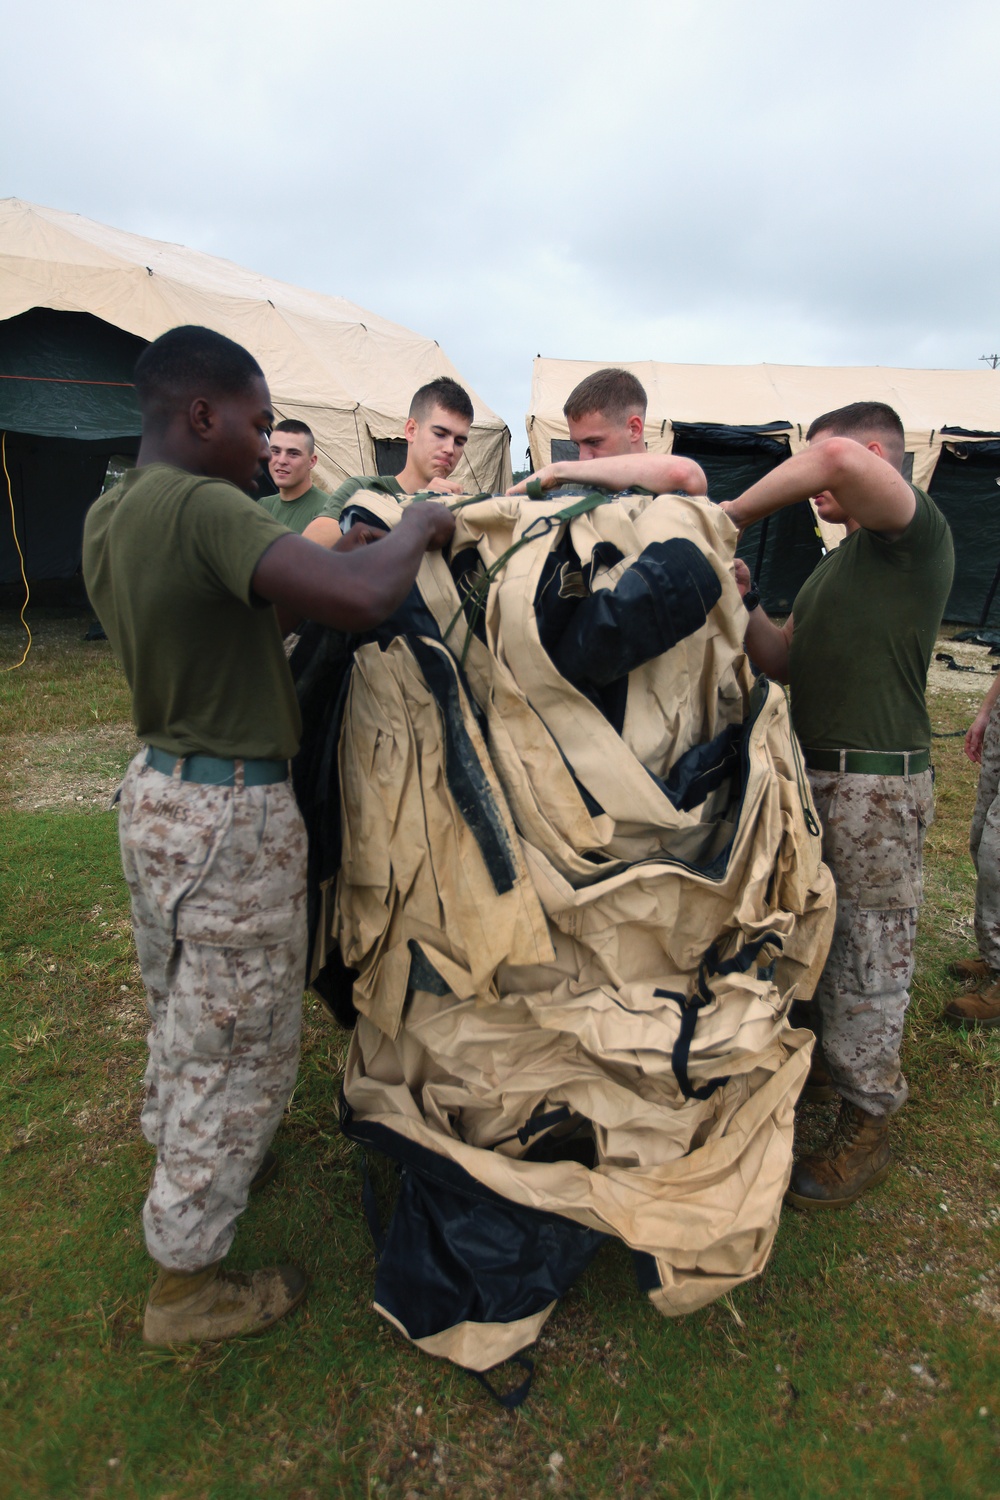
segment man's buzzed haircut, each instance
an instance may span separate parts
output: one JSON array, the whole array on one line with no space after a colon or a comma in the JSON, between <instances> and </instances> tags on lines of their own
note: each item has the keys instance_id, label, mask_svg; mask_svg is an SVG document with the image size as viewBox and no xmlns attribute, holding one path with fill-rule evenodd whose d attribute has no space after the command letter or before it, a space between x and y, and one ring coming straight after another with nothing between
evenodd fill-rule
<instances>
[{"instance_id":1,"label":"man's buzzed haircut","mask_svg":"<svg viewBox=\"0 0 1000 1500\"><path fill-rule=\"evenodd\" d=\"M307 448L310 455L315 449L315 441L313 433L309 426L298 419L283 419L275 424L272 431L303 435L307 441Z\"/></svg>"},{"instance_id":2,"label":"man's buzzed haircut","mask_svg":"<svg viewBox=\"0 0 1000 1500\"><path fill-rule=\"evenodd\" d=\"M896 411L885 403L869 401L854 403L819 416L811 424L807 433L807 440L811 440L819 434L848 437L856 440L873 439L883 440L894 456L897 465L901 465L905 449L904 425Z\"/></svg>"},{"instance_id":3,"label":"man's buzzed haircut","mask_svg":"<svg viewBox=\"0 0 1000 1500\"><path fill-rule=\"evenodd\" d=\"M568 420L576 421L593 414L601 414L616 423L624 423L631 415L640 415L644 420L647 407L647 395L640 381L628 370L608 367L595 372L579 383L570 394L563 409Z\"/></svg>"},{"instance_id":4,"label":"man's buzzed haircut","mask_svg":"<svg viewBox=\"0 0 1000 1500\"><path fill-rule=\"evenodd\" d=\"M449 377L440 377L418 389L411 401L408 416L420 422L426 419L435 406L439 406L448 412L472 423L474 416L474 408L466 391L455 381Z\"/></svg>"},{"instance_id":5,"label":"man's buzzed haircut","mask_svg":"<svg viewBox=\"0 0 1000 1500\"><path fill-rule=\"evenodd\" d=\"M256 380L263 379L263 371L249 352L234 341L210 329L196 325L184 325L170 330L151 343L138 358L134 374L136 396L144 417L164 417L176 411L198 396L238 396L248 393Z\"/></svg>"}]
</instances>

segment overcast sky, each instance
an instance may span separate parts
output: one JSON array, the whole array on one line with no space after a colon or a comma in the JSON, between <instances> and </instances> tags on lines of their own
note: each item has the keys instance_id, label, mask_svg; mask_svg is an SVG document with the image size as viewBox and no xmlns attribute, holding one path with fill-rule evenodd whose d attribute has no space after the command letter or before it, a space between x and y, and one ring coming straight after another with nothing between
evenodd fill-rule
<instances>
[{"instance_id":1,"label":"overcast sky","mask_svg":"<svg viewBox=\"0 0 1000 1500\"><path fill-rule=\"evenodd\" d=\"M756 0L507 0L506 4L345 0L88 0L85 5L7 0L0 133L0 196L15 196L226 257L264 274L344 297L437 340L461 373L511 426L516 467L522 453L533 356L739 363L865 364L971 368L1000 348L1000 194L998 188L1000 9L995 0L863 0Z\"/></svg>"}]
</instances>

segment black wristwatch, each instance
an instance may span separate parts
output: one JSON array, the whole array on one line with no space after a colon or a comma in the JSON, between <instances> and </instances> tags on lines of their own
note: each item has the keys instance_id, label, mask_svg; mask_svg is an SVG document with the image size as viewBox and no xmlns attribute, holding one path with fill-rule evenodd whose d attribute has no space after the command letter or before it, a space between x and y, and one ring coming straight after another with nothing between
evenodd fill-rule
<instances>
[{"instance_id":1,"label":"black wristwatch","mask_svg":"<svg viewBox=\"0 0 1000 1500\"><path fill-rule=\"evenodd\" d=\"M743 597L743 604L748 613L752 612L760 605L760 593L759 586L753 581L751 587Z\"/></svg>"}]
</instances>

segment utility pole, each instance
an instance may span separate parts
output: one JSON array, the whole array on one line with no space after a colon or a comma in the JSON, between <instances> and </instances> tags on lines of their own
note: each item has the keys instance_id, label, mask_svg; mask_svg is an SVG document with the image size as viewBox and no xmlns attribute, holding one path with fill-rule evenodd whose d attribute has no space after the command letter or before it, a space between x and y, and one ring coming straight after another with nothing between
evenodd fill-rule
<instances>
[{"instance_id":1,"label":"utility pole","mask_svg":"<svg viewBox=\"0 0 1000 1500\"><path fill-rule=\"evenodd\" d=\"M981 362L984 361L990 364L992 369L996 369L1000 363L1000 354L994 354L990 355L984 355L979 357Z\"/></svg>"}]
</instances>

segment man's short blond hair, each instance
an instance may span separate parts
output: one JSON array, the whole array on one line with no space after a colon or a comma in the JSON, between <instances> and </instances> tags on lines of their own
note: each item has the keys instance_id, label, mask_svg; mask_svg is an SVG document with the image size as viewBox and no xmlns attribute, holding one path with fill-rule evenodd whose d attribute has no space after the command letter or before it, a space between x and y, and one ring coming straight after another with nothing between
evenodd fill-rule
<instances>
[{"instance_id":1,"label":"man's short blond hair","mask_svg":"<svg viewBox=\"0 0 1000 1500\"><path fill-rule=\"evenodd\" d=\"M647 395L640 381L628 371L620 368L608 367L595 372L579 383L570 394L563 408L567 420L578 421L591 414L601 414L614 423L623 423L635 414L645 420L647 406Z\"/></svg>"}]
</instances>

